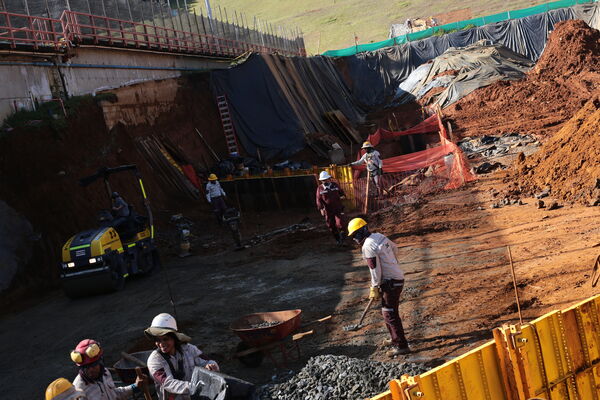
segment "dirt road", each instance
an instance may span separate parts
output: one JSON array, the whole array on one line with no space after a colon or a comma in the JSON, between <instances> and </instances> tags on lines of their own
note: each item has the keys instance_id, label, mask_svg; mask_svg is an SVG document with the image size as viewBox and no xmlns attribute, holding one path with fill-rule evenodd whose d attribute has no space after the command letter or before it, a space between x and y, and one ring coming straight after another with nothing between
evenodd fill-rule
<instances>
[{"instance_id":1,"label":"dirt road","mask_svg":"<svg viewBox=\"0 0 600 400\"><path fill-rule=\"evenodd\" d=\"M520 289L524 318L531 319L556 308L562 308L593 294L589 279L593 260L599 253L600 223L597 208L565 207L551 211L536 209L534 199L523 199L525 204L492 209L493 193L503 186L498 178L485 178L463 189L438 195L421 205L392 208L371 217L372 226L394 239L401 248L401 263L407 275L401 312L414 353L407 359L437 364L491 338L491 328L518 320L506 254L506 246L511 245ZM356 248L338 249L316 215L310 214L318 229L312 232L298 232L241 252L225 251L215 255L168 260L167 265L181 329L192 336L195 343L221 363L224 371L257 382L266 382L277 372L268 360L256 369L243 367L229 356L239 341L228 329L229 323L239 316L253 312L294 308L303 308L305 321L334 313L332 321L319 327L315 335L302 341L302 360L289 366L296 369L311 355L328 353L383 360L385 350L377 346L387 334L377 308L366 317L367 326L356 332L342 332L341 325L356 322L366 302L368 273ZM60 376L73 378L76 372L69 360L69 352L80 339L90 337L100 340L105 349L107 365L112 365L122 350L134 351L153 347L141 333L158 312L172 312L163 275L157 275L130 282L123 292L72 301L56 291L34 307L1 317L0 345L2 376L0 382L4 395L13 399L40 398L47 383Z\"/></svg>"}]
</instances>

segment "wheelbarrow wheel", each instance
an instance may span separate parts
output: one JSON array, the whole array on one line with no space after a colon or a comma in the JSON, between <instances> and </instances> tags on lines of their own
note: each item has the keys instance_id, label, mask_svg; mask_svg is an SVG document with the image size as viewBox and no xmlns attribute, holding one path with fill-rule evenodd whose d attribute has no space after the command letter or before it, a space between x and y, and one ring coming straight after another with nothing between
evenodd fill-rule
<instances>
[{"instance_id":1,"label":"wheelbarrow wheel","mask_svg":"<svg viewBox=\"0 0 600 400\"><path fill-rule=\"evenodd\" d=\"M237 358L244 365L248 367L256 367L260 366L264 358L264 353L261 351L257 351ZM236 351L238 353L249 349L254 347L245 342L240 342L237 346Z\"/></svg>"}]
</instances>

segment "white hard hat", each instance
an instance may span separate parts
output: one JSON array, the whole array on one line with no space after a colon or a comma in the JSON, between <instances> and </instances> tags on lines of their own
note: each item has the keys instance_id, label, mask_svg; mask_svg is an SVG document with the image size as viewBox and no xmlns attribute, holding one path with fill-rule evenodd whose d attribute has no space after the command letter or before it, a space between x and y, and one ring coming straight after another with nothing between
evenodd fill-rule
<instances>
[{"instance_id":1,"label":"white hard hat","mask_svg":"<svg viewBox=\"0 0 600 400\"><path fill-rule=\"evenodd\" d=\"M322 181L332 178L330 174L326 171L322 171L319 176L319 180Z\"/></svg>"},{"instance_id":2,"label":"white hard hat","mask_svg":"<svg viewBox=\"0 0 600 400\"><path fill-rule=\"evenodd\" d=\"M174 317L167 313L161 313L154 317L151 323L151 326L145 330L145 334L149 337L153 338L166 335L166 334L171 333L175 334L179 340L186 343L191 341L190 337L182 333L178 332L177 325L176 321Z\"/></svg>"}]
</instances>

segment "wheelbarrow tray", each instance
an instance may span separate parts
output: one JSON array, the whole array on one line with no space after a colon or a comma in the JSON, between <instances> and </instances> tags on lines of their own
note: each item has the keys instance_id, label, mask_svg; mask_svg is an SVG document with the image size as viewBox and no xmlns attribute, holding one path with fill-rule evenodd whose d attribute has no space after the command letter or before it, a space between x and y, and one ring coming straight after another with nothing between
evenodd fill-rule
<instances>
[{"instance_id":1,"label":"wheelbarrow tray","mask_svg":"<svg viewBox=\"0 0 600 400\"><path fill-rule=\"evenodd\" d=\"M135 382L137 375L135 370L139 365L129 360L122 358L114 364L113 367L122 381L127 384L131 384ZM146 351L133 353L130 355L147 364L148 359L153 350L149 350L151 351ZM149 372L147 368L142 368L142 372L149 377Z\"/></svg>"},{"instance_id":2,"label":"wheelbarrow tray","mask_svg":"<svg viewBox=\"0 0 600 400\"><path fill-rule=\"evenodd\" d=\"M301 309L290 310L271 312L265 312L250 314L242 317L235 321L230 325L230 329L238 335L242 341L252 346L260 346L279 341L290 335L300 327L302 310ZM264 323L274 323L278 323L272 326L257 328L252 327Z\"/></svg>"}]
</instances>

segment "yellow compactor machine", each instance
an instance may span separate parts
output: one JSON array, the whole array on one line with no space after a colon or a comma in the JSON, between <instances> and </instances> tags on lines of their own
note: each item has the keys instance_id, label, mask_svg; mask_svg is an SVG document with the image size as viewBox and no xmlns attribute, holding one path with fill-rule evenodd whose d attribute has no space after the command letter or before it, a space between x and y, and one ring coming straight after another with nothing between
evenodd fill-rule
<instances>
[{"instance_id":1,"label":"yellow compactor machine","mask_svg":"<svg viewBox=\"0 0 600 400\"><path fill-rule=\"evenodd\" d=\"M134 211L133 206L129 204L129 216L124 218L114 218L109 210L101 210L98 215L99 227L77 233L66 242L62 249L61 279L65 295L73 298L123 289L126 278L131 275L148 274L160 265L160 261L154 239L153 217L140 174L135 165L125 165L113 168L102 168L95 174L78 181L83 186L87 186L102 179L110 201L112 193L109 178L116 173L130 173L139 185L145 208L146 215L140 215Z\"/></svg>"}]
</instances>

